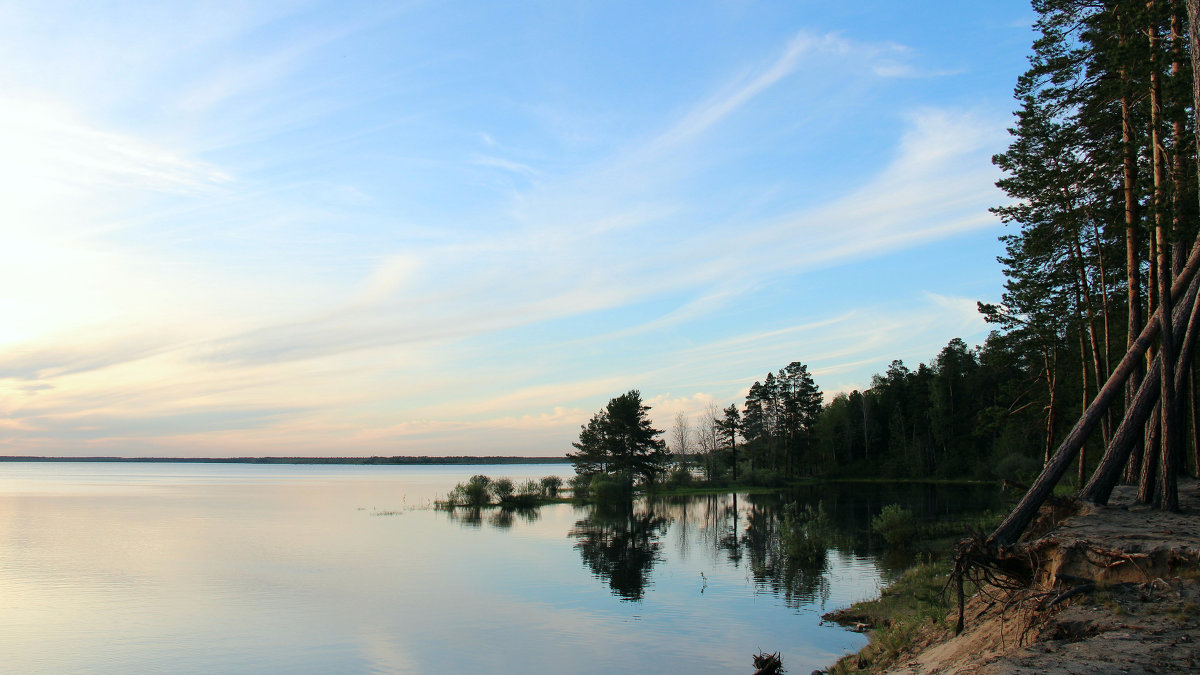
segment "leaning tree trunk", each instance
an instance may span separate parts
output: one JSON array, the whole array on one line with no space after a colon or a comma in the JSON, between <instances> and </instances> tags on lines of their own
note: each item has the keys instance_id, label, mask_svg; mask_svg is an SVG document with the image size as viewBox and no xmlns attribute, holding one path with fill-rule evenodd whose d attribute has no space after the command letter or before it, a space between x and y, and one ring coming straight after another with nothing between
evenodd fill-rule
<instances>
[{"instance_id":1,"label":"leaning tree trunk","mask_svg":"<svg viewBox=\"0 0 1200 675\"><path fill-rule=\"evenodd\" d=\"M1107 449L1106 454L1081 493L1081 497L1097 504L1106 504L1136 443L1142 436L1145 425L1157 401L1161 387L1159 380L1162 374L1162 360L1156 358ZM1175 374L1177 386L1191 370L1190 358L1200 330L1200 276L1196 276L1190 285L1188 292L1176 308L1172 321L1175 337L1182 341L1184 355ZM1184 312L1189 306L1191 313L1185 317Z\"/></svg>"},{"instance_id":2,"label":"leaning tree trunk","mask_svg":"<svg viewBox=\"0 0 1200 675\"><path fill-rule=\"evenodd\" d=\"M1107 408L1121 391L1126 381L1140 364L1150 344L1155 338L1163 322L1161 307L1146 324L1112 374L1056 451L1021 501L989 537L988 544L992 546L1004 546L1014 543L1031 521L1070 465L1075 455L1099 422ZM1194 246L1182 274L1176 280L1170 294L1182 295L1200 266L1200 241Z\"/></svg>"}]
</instances>

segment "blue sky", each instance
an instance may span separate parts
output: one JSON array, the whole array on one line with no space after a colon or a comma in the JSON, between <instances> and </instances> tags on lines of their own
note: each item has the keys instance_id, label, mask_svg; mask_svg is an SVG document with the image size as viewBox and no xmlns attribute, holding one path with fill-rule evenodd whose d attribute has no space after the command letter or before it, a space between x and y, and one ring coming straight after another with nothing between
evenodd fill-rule
<instances>
[{"instance_id":1,"label":"blue sky","mask_svg":"<svg viewBox=\"0 0 1200 675\"><path fill-rule=\"evenodd\" d=\"M977 345L988 331L973 307L1001 294L999 223L987 210L1003 201L989 157L1006 146L1015 77L1025 68L1033 16L1026 2L809 3L805 2L0 3L0 286L0 455L225 455L562 454L590 415L613 396L637 387L663 429L676 414L739 402L752 382L794 360L806 363L826 393L862 388L893 359L927 361L954 336Z\"/></svg>"}]
</instances>

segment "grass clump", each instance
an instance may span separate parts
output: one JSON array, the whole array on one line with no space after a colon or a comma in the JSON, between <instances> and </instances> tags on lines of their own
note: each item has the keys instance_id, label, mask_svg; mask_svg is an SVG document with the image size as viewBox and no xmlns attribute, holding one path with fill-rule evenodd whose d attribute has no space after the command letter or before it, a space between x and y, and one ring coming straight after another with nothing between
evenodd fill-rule
<instances>
[{"instance_id":1,"label":"grass clump","mask_svg":"<svg viewBox=\"0 0 1200 675\"><path fill-rule=\"evenodd\" d=\"M948 628L947 618L953 608L951 595L944 592L949 575L949 564L926 561L911 568L882 591L879 598L857 603L846 609L828 614L825 618L844 624L870 630L870 643L858 653L845 656L829 669L829 673L836 674L883 671L895 663L900 656L915 647L931 628Z\"/></svg>"}]
</instances>

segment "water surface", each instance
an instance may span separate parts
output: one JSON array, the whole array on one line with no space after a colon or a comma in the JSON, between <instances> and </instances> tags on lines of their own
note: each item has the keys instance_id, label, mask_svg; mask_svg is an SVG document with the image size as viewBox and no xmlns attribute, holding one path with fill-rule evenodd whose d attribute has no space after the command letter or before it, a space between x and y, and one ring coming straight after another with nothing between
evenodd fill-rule
<instances>
[{"instance_id":1,"label":"water surface","mask_svg":"<svg viewBox=\"0 0 1200 675\"><path fill-rule=\"evenodd\" d=\"M209 672L450 672L523 673L546 667L565 673L605 673L651 669L668 672L743 673L758 650L781 651L790 672L809 672L862 645L864 637L820 622L821 613L874 594L891 570L864 529L871 510L853 490L778 496L732 495L638 502L631 508L598 509L560 504L529 511L437 511L431 502L474 473L523 478L570 474L569 465L380 466L197 464L0 463L0 672L52 673ZM779 504L790 499L826 502L849 534L817 565L793 565L778 545Z\"/></svg>"}]
</instances>

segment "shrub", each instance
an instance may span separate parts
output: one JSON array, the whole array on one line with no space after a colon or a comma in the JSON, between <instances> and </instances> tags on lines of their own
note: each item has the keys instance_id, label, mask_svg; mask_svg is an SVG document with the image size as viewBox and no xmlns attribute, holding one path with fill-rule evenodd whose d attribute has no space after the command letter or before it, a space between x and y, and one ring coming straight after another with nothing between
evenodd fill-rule
<instances>
[{"instance_id":1,"label":"shrub","mask_svg":"<svg viewBox=\"0 0 1200 675\"><path fill-rule=\"evenodd\" d=\"M532 509L538 505L542 494L540 483L538 481L530 479L520 485L515 494L504 500L504 507L514 507L524 510Z\"/></svg>"},{"instance_id":2,"label":"shrub","mask_svg":"<svg viewBox=\"0 0 1200 675\"><path fill-rule=\"evenodd\" d=\"M998 478L1024 481L1036 476L1041 469L1041 463L1035 458L1018 453L1013 453L1004 456L995 466L994 475Z\"/></svg>"},{"instance_id":3,"label":"shrub","mask_svg":"<svg viewBox=\"0 0 1200 675\"><path fill-rule=\"evenodd\" d=\"M891 504L884 507L878 515L871 520L871 529L882 536L889 546L899 548L905 547L915 534L915 518L911 511L897 504Z\"/></svg>"},{"instance_id":4,"label":"shrub","mask_svg":"<svg viewBox=\"0 0 1200 675\"><path fill-rule=\"evenodd\" d=\"M491 491L496 500L502 502L511 498L514 493L514 485L511 479L507 478L501 478L491 482Z\"/></svg>"},{"instance_id":5,"label":"shrub","mask_svg":"<svg viewBox=\"0 0 1200 675\"><path fill-rule=\"evenodd\" d=\"M633 496L633 481L631 476L623 473L618 474L598 474L593 477L590 486L590 494L593 499L599 502L629 501Z\"/></svg>"},{"instance_id":6,"label":"shrub","mask_svg":"<svg viewBox=\"0 0 1200 675\"><path fill-rule=\"evenodd\" d=\"M676 467L671 473L669 477L669 483L676 486L689 486L693 484L694 478L690 469L683 467Z\"/></svg>"},{"instance_id":7,"label":"shrub","mask_svg":"<svg viewBox=\"0 0 1200 675\"><path fill-rule=\"evenodd\" d=\"M747 465L739 478L739 483L750 485L768 487L778 487L784 484L783 478L776 472L761 468L755 469L750 469Z\"/></svg>"},{"instance_id":8,"label":"shrub","mask_svg":"<svg viewBox=\"0 0 1200 675\"><path fill-rule=\"evenodd\" d=\"M449 506L464 506L479 507L489 504L489 487L492 479L485 475L474 475L465 483L457 484L448 495L447 502Z\"/></svg>"},{"instance_id":9,"label":"shrub","mask_svg":"<svg viewBox=\"0 0 1200 675\"><path fill-rule=\"evenodd\" d=\"M557 496L559 490L563 484L562 478L558 476L548 476L541 478L540 483L542 492L545 496L553 498Z\"/></svg>"},{"instance_id":10,"label":"shrub","mask_svg":"<svg viewBox=\"0 0 1200 675\"><path fill-rule=\"evenodd\" d=\"M592 480L592 476L579 474L570 479L569 484L575 497L580 498L586 498L590 492L590 487Z\"/></svg>"},{"instance_id":11,"label":"shrub","mask_svg":"<svg viewBox=\"0 0 1200 675\"><path fill-rule=\"evenodd\" d=\"M463 484L459 483L448 494L444 503L437 504L440 507L447 507L451 508L457 506L466 504L466 498Z\"/></svg>"}]
</instances>

